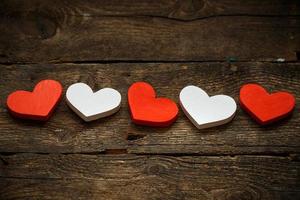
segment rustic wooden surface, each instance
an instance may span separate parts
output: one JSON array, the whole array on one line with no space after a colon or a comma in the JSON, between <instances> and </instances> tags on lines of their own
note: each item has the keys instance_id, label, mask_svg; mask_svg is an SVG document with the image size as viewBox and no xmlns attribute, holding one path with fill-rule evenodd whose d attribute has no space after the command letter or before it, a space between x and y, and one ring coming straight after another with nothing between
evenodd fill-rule
<instances>
[{"instance_id":1,"label":"rustic wooden surface","mask_svg":"<svg viewBox=\"0 0 300 200\"><path fill-rule=\"evenodd\" d=\"M1 4L2 19L0 24L1 34L0 61L5 63L26 62L63 62L123 60L142 61L205 61L229 59L270 61L281 58L291 61L298 59L296 55L300 48L300 33L299 4L296 0L290 2L267 0L254 3L249 2L242 5L233 0L219 1L194 1L190 0L170 1L163 0L153 4L148 0L143 0L138 3L131 0L127 0L123 2L106 0L95 3L95 1L56 1L52 1L4 0ZM35 52L39 52L38 57Z\"/></svg>"},{"instance_id":2,"label":"rustic wooden surface","mask_svg":"<svg viewBox=\"0 0 300 200\"><path fill-rule=\"evenodd\" d=\"M263 156L227 156L223 157L197 156L184 156L180 157L168 156L154 156L116 155L112 156L100 155L58 155L18 154L2 157L8 164L3 167L0 176L3 181L0 183L1 199L11 198L18 199L34 198L38 199L54 197L58 199L72 198L77 199L181 199L271 199L295 199L299 193L299 186L298 173L300 169L299 158Z\"/></svg>"},{"instance_id":3,"label":"rustic wooden surface","mask_svg":"<svg viewBox=\"0 0 300 200\"><path fill-rule=\"evenodd\" d=\"M214 0L160 0L156 1L140 0L61 1L39 0L2 0L0 6L0 199L219 199L261 199L265 200L282 199L300 199L300 116L298 103L292 116L271 126L261 127L238 107L236 118L227 125L198 131L180 110L178 121L169 128L153 128L138 126L131 123L128 111L126 95L128 87L135 81L147 81L156 88L158 95L170 97L178 103L178 92L188 84L199 85L211 95L223 93L238 99L239 88L243 83L258 82L271 91L286 90L295 94L296 102L300 101L300 1L264 0L260 1ZM110 117L86 124L69 109L64 98L48 123L37 123L12 118L8 113L5 104L6 97L11 92L18 89L30 90L40 79L51 78L61 81L65 89L71 84L80 81L87 83L95 90L104 87L113 87L121 92L123 99L121 111Z\"/></svg>"}]
</instances>

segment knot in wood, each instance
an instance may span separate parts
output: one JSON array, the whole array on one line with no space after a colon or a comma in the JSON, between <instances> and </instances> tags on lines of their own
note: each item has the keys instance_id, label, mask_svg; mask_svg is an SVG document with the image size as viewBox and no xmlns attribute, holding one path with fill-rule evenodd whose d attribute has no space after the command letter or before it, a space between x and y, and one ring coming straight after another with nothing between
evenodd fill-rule
<instances>
[{"instance_id":1,"label":"knot in wood","mask_svg":"<svg viewBox=\"0 0 300 200\"><path fill-rule=\"evenodd\" d=\"M269 199L273 199L273 197L263 188L261 188L253 186L245 185L247 186L240 186L232 188L229 188L224 191L218 195L216 199L233 200L252 200Z\"/></svg>"},{"instance_id":2,"label":"knot in wood","mask_svg":"<svg viewBox=\"0 0 300 200\"><path fill-rule=\"evenodd\" d=\"M148 166L146 169L147 174L152 175L159 175L165 172L166 171L166 167L162 165L157 163L158 164L153 164Z\"/></svg>"},{"instance_id":3,"label":"knot in wood","mask_svg":"<svg viewBox=\"0 0 300 200\"><path fill-rule=\"evenodd\" d=\"M23 34L27 35L31 37L35 37L41 39L47 39L53 37L56 33L57 29L57 25L54 21L54 20L44 14L37 12L30 12L25 15L26 16L21 16L20 22L20 27L23 33Z\"/></svg>"}]
</instances>

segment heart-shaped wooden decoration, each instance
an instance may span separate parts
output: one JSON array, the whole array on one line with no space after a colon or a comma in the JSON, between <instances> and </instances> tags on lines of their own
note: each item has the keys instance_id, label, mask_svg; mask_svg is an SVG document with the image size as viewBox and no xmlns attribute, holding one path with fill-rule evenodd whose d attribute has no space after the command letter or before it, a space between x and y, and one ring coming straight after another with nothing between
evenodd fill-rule
<instances>
[{"instance_id":1,"label":"heart-shaped wooden decoration","mask_svg":"<svg viewBox=\"0 0 300 200\"><path fill-rule=\"evenodd\" d=\"M131 113L132 121L137 124L150 126L154 126L163 127L168 126L176 120L178 112L178 108L175 102L167 98L156 98L156 94L153 88L150 84L143 82L136 82L129 87L128 94L128 100L129 106Z\"/></svg>"},{"instance_id":2,"label":"heart-shaped wooden decoration","mask_svg":"<svg viewBox=\"0 0 300 200\"><path fill-rule=\"evenodd\" d=\"M33 92L23 91L16 91L10 94L7 99L7 105L8 109L12 115L20 118L37 120L44 121L48 120L58 103L62 93L62 87L60 83L54 80L42 80L34 88Z\"/></svg>"},{"instance_id":3,"label":"heart-shaped wooden decoration","mask_svg":"<svg viewBox=\"0 0 300 200\"><path fill-rule=\"evenodd\" d=\"M84 121L90 121L105 117L111 115L115 113L120 109L121 103L121 95L118 91L111 88L104 88L94 93L90 87L84 83L75 83L70 86L67 90L66 95L66 99L68 104L73 111L81 117Z\"/></svg>"},{"instance_id":4,"label":"heart-shaped wooden decoration","mask_svg":"<svg viewBox=\"0 0 300 200\"><path fill-rule=\"evenodd\" d=\"M270 94L261 86L257 84L246 84L241 87L240 92L240 104L243 109L247 112L259 123L263 125L271 123L280 119L290 114L295 106L295 99L293 95L287 92L278 92Z\"/></svg>"},{"instance_id":5,"label":"heart-shaped wooden decoration","mask_svg":"<svg viewBox=\"0 0 300 200\"><path fill-rule=\"evenodd\" d=\"M236 112L237 106L233 98L225 95L218 95L210 97L208 95L205 91L198 87L190 85L192 86L187 86L181 90L179 97L181 106L184 112L194 125L199 129L207 128L221 125L227 123L232 120Z\"/></svg>"}]
</instances>

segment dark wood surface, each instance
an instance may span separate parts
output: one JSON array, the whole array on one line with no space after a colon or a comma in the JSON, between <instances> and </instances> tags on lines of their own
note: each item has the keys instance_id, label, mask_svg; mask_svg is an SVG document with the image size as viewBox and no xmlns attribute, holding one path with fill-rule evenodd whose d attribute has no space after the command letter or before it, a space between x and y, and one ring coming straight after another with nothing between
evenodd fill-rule
<instances>
[{"instance_id":1,"label":"dark wood surface","mask_svg":"<svg viewBox=\"0 0 300 200\"><path fill-rule=\"evenodd\" d=\"M270 61L282 58L288 61L296 61L296 55L300 48L300 36L299 1L278 1L268 0L244 3L235 0L217 1L194 1L190 0L170 1L163 0L152 3L148 0L143 0L138 2L127 0L123 2L106 0L95 3L95 1L52 1L4 0L1 4L2 19L0 24L1 34L0 61L5 63L26 62L59 62L124 60L139 61L211 61L231 59L242 60ZM39 52L37 57L35 52Z\"/></svg>"},{"instance_id":2,"label":"dark wood surface","mask_svg":"<svg viewBox=\"0 0 300 200\"><path fill-rule=\"evenodd\" d=\"M0 176L3 181L0 185L0 190L2 199L10 198L19 199L33 198L40 199L53 197L59 199L71 198L78 199L191 199L271 199L296 199L299 193L299 159L290 157L254 156L222 156L218 157L204 156L168 156L106 155L59 155L18 154L2 157L9 164L3 167Z\"/></svg>"},{"instance_id":3,"label":"dark wood surface","mask_svg":"<svg viewBox=\"0 0 300 200\"><path fill-rule=\"evenodd\" d=\"M2 0L0 4L0 189L0 199L219 199L261 199L265 200L290 199L300 199L300 119L298 103L300 99L300 1L267 0L257 1L217 0L195 1L182 0L98 1ZM203 130L196 129L180 110L178 121L168 128L152 128L131 124L127 103L127 88L136 81L147 81L153 85L159 96L171 97L178 104L178 94L183 87L189 84L200 86L211 95L223 93L231 96L237 100L240 86L245 83L254 82L264 85L269 91L285 90L295 94L297 104L293 115L273 125L261 128L239 107L235 119L227 125ZM8 114L5 104L7 94L18 89L31 90L38 81L47 78L60 80L65 90L70 84L81 81L87 83L95 90L105 87L112 87L120 91L123 99L121 111L112 116L89 123L85 123L69 109L63 98L52 118L47 123L37 123L13 118Z\"/></svg>"}]
</instances>

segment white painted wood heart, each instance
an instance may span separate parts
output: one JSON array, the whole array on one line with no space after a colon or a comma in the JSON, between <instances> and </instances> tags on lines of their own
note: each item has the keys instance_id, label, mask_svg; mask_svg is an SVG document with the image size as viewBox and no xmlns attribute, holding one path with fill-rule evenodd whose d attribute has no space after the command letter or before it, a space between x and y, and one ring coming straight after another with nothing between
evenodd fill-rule
<instances>
[{"instance_id":1,"label":"white painted wood heart","mask_svg":"<svg viewBox=\"0 0 300 200\"><path fill-rule=\"evenodd\" d=\"M75 83L70 86L67 90L66 95L66 99L68 104L73 111L77 114L85 121L90 121L105 117L111 115L115 113L120 109L121 101L121 94L117 90L110 88L104 88L94 93L90 87L84 83Z\"/></svg>"},{"instance_id":2,"label":"white painted wood heart","mask_svg":"<svg viewBox=\"0 0 300 200\"><path fill-rule=\"evenodd\" d=\"M232 120L235 114L237 107L236 103L234 99L228 96L224 95L218 95L210 97L208 95L205 91L198 87L190 85L192 86L187 86L181 90L179 97L181 106L184 112L194 125L199 129L207 128L220 125L227 123Z\"/></svg>"}]
</instances>

